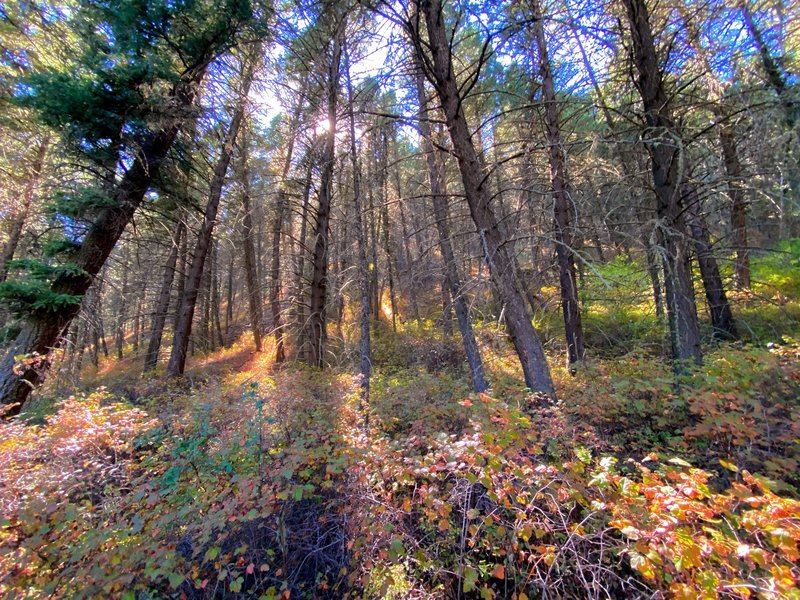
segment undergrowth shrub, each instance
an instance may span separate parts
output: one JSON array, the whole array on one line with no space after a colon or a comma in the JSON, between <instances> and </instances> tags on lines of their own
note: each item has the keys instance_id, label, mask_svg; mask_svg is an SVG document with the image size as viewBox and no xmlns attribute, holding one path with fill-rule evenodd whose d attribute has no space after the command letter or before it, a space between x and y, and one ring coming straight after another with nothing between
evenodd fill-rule
<instances>
[{"instance_id":1,"label":"undergrowth shrub","mask_svg":"<svg viewBox=\"0 0 800 600\"><path fill-rule=\"evenodd\" d=\"M80 572L74 566L85 561L93 548L100 550L105 542L102 527L107 516L114 513L122 490L130 485L136 469L135 437L156 425L143 411L113 401L109 395L102 390L84 397L71 397L62 402L55 414L49 417L43 425L29 425L20 421L0 422L0 526L0 590L3 594L36 597L74 594L79 581L69 581Z\"/></svg>"},{"instance_id":2,"label":"undergrowth shrub","mask_svg":"<svg viewBox=\"0 0 800 600\"><path fill-rule=\"evenodd\" d=\"M671 597L685 599L730 597L739 598L800 598L800 573L798 545L800 541L800 501L779 497L763 480L743 470L726 493L714 493L709 486L710 473L693 467L679 458L651 467L637 463L638 475L635 479L619 475L610 467L595 480L612 493L605 505L615 518L609 523L623 534L625 543L622 551L634 568L659 589L668 591ZM728 468L738 472L735 466L725 463Z\"/></svg>"},{"instance_id":3,"label":"undergrowth shrub","mask_svg":"<svg viewBox=\"0 0 800 600\"><path fill-rule=\"evenodd\" d=\"M720 458L774 478L778 486L796 490L800 488L798 469L800 458L800 356L798 345L780 346L773 345L768 349L748 349L735 352L719 352L708 357L705 366L694 375L685 397L694 422L683 429L683 439L674 447L683 453L697 456L699 464L712 469Z\"/></svg>"},{"instance_id":4,"label":"undergrowth shrub","mask_svg":"<svg viewBox=\"0 0 800 600\"><path fill-rule=\"evenodd\" d=\"M424 332L410 325L406 330L394 334L386 324L381 324L376 328L373 346L372 363L386 371L422 366L431 373L446 371L461 373L464 369L465 355L459 336L448 339L443 338L440 333Z\"/></svg>"},{"instance_id":5,"label":"undergrowth shrub","mask_svg":"<svg viewBox=\"0 0 800 600\"><path fill-rule=\"evenodd\" d=\"M371 399L370 406L382 430L389 435L406 434L416 431L442 431L450 433L460 433L468 422L465 413L456 401L468 393L470 387L462 380L457 380L447 373L432 374L427 372L415 370L404 370L385 375L379 373L373 379L371 386Z\"/></svg>"}]
</instances>

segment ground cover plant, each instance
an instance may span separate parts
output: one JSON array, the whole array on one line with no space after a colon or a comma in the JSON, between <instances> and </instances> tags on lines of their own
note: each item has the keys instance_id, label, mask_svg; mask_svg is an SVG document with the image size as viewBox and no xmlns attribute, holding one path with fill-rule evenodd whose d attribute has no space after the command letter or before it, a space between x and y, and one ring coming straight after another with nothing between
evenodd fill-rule
<instances>
[{"instance_id":1,"label":"ground cover plant","mask_svg":"<svg viewBox=\"0 0 800 600\"><path fill-rule=\"evenodd\" d=\"M509 368L501 350L491 363L499 389L472 393L462 368L429 358L447 354L446 345L406 332L374 375L369 406L362 406L357 376L290 365L274 370L264 356L241 352L238 345L201 358L185 384L175 385L98 369L89 384L105 379L110 388L51 398L50 405L0 427L2 487L2 594L9 597L379 598L677 597L793 598L798 596L800 412L800 346L785 336L780 343L718 346L702 365L678 376L651 350L591 362L579 376L557 375L560 402L553 406L503 376Z\"/></svg>"},{"instance_id":2,"label":"ground cover plant","mask_svg":"<svg viewBox=\"0 0 800 600\"><path fill-rule=\"evenodd\" d=\"M0 599L339 600L800 599L800 3L777 0L406 0L3 0L0 20Z\"/></svg>"}]
</instances>

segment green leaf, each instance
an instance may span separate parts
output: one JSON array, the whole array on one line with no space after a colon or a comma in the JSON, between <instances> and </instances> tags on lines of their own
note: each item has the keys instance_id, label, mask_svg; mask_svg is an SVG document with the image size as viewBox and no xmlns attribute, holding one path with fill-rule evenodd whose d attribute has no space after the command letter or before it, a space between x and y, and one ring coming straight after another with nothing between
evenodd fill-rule
<instances>
[{"instance_id":1,"label":"green leaf","mask_svg":"<svg viewBox=\"0 0 800 600\"><path fill-rule=\"evenodd\" d=\"M466 593L470 592L476 589L476 584L478 580L479 576L478 571L471 567L467 566L464 568L463 591Z\"/></svg>"},{"instance_id":2,"label":"green leaf","mask_svg":"<svg viewBox=\"0 0 800 600\"><path fill-rule=\"evenodd\" d=\"M170 572L168 575L169 582L172 588L178 588L183 582L185 578L183 574L178 573L174 572Z\"/></svg>"},{"instance_id":3,"label":"green leaf","mask_svg":"<svg viewBox=\"0 0 800 600\"><path fill-rule=\"evenodd\" d=\"M405 549L401 539L396 537L391 540L389 552L389 556L390 560L395 561L397 560L405 554Z\"/></svg>"}]
</instances>

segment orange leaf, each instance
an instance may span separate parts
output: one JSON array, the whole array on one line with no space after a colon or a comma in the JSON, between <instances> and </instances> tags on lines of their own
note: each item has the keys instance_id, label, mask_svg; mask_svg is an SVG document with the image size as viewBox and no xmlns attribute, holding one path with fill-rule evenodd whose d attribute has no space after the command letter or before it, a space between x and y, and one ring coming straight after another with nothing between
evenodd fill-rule
<instances>
[{"instance_id":1,"label":"orange leaf","mask_svg":"<svg viewBox=\"0 0 800 600\"><path fill-rule=\"evenodd\" d=\"M491 574L492 577L503 580L505 577L505 569L504 565L499 564L498 566L497 564Z\"/></svg>"}]
</instances>

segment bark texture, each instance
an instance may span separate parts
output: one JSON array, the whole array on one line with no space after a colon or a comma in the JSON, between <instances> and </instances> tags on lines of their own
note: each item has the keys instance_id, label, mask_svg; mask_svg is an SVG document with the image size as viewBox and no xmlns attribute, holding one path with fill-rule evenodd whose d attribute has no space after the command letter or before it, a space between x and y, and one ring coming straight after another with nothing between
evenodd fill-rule
<instances>
[{"instance_id":1,"label":"bark texture","mask_svg":"<svg viewBox=\"0 0 800 600\"><path fill-rule=\"evenodd\" d=\"M321 158L322 162L318 204L316 213L313 251L312 256L312 272L309 309L308 338L308 352L307 359L309 364L320 367L324 366L324 356L327 333L328 272L329 252L329 236L330 218L333 189L333 176L335 156L335 139L337 127L337 113L341 55L342 51L340 38L343 33L343 28L341 22L331 41L331 53L329 58L327 88L327 116L329 128L326 134Z\"/></svg>"},{"instance_id":2,"label":"bark texture","mask_svg":"<svg viewBox=\"0 0 800 600\"><path fill-rule=\"evenodd\" d=\"M458 163L465 194L473 221L477 229L484 259L488 267L493 286L504 305L504 314L508 332L520 360L526 384L529 388L555 399L555 391L541 343L531 320L514 266L514 258L511 254L490 201L491 196L485 185L488 178L473 141L463 108L464 86L457 81L452 61L451 47L440 0L423 0L418 6L427 27L427 39L424 45L421 33L413 21L409 23L412 40L429 79L434 86L442 106L453 147ZM472 76L477 79L479 71Z\"/></svg>"},{"instance_id":3,"label":"bark texture","mask_svg":"<svg viewBox=\"0 0 800 600\"><path fill-rule=\"evenodd\" d=\"M151 320L151 326L149 340L144 363L144 372L151 371L156 368L169 306L171 288L174 281L179 250L185 230L184 222L179 219L171 238L171 247L164 270L161 287Z\"/></svg>"},{"instance_id":4,"label":"bark texture","mask_svg":"<svg viewBox=\"0 0 800 600\"><path fill-rule=\"evenodd\" d=\"M542 18L538 0L530 0L535 20L533 31L539 55L539 72L542 85L542 98L545 104L544 116L550 171L550 179L554 200L554 213L556 252L559 271L560 294L567 346L568 360L571 372L575 373L574 366L585 359L585 347L581 319L573 245L574 240L572 218L573 204L571 200L561 137L559 111Z\"/></svg>"},{"instance_id":5,"label":"bark texture","mask_svg":"<svg viewBox=\"0 0 800 600\"><path fill-rule=\"evenodd\" d=\"M171 377L179 376L184 373L193 320L205 264L210 248L222 191L235 142L244 118L246 101L255 71L255 63L251 60L242 81L242 85L228 130L223 141L221 151L213 172L208 199L203 220L198 235L179 305L170 358L167 367L167 375Z\"/></svg>"},{"instance_id":6,"label":"bark texture","mask_svg":"<svg viewBox=\"0 0 800 600\"><path fill-rule=\"evenodd\" d=\"M691 275L681 183L685 172L682 167L684 159L682 141L670 114L669 97L665 88L654 38L652 34L648 10L644 0L624 0L631 33L634 66L638 75L635 81L643 103L645 115L644 141L651 160L651 166L656 195L659 234L663 244L663 254L667 310L673 359L680 361L702 362L698 321Z\"/></svg>"},{"instance_id":7,"label":"bark texture","mask_svg":"<svg viewBox=\"0 0 800 600\"><path fill-rule=\"evenodd\" d=\"M417 73L416 85L420 111L420 128L422 149L425 154L438 236L439 246L445 270L445 284L449 289L455 311L470 372L473 388L478 392L484 391L488 388L481 355L474 334L470 318L468 305L462 290L462 283L451 241L447 200L447 194L444 176L444 166L441 161L441 155L433 148L431 127L428 121L427 97L425 93L423 75L421 69ZM443 310L443 319L446 327L450 317L447 310ZM446 292L443 287L443 304L449 305Z\"/></svg>"},{"instance_id":8,"label":"bark texture","mask_svg":"<svg viewBox=\"0 0 800 600\"><path fill-rule=\"evenodd\" d=\"M150 134L142 143L139 154L111 192L113 201L100 212L82 241L73 261L80 269L79 273L63 274L50 285L53 292L82 298L99 272L156 177L178 133L181 123L177 122ZM0 403L9 406L4 416L16 415L32 391L44 381L52 361L52 352L78 312L81 305L75 303L52 313L41 315L34 314L28 319L0 365ZM174 101L186 111L192 106L198 85L204 73L204 68L189 79L178 84L173 93ZM20 354L29 358L18 365L16 358Z\"/></svg>"}]
</instances>

